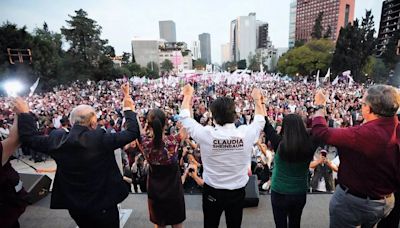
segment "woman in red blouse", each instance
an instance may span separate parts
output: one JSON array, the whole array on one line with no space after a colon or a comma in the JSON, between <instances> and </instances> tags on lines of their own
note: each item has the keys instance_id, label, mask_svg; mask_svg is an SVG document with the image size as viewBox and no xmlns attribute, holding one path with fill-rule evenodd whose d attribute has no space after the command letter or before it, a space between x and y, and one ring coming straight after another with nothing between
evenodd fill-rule
<instances>
[{"instance_id":1,"label":"woman in red blouse","mask_svg":"<svg viewBox=\"0 0 400 228\"><path fill-rule=\"evenodd\" d=\"M159 109L154 109L149 112L147 117L149 134L142 138L143 153L150 166L148 180L148 204L151 222L155 223L155 227L164 227L171 224L173 228L178 228L183 227L182 222L186 219L184 198L183 191L183 187L181 181L181 176L178 163L178 149L180 138L178 135L165 136L166 118L165 113Z\"/></svg>"}]
</instances>

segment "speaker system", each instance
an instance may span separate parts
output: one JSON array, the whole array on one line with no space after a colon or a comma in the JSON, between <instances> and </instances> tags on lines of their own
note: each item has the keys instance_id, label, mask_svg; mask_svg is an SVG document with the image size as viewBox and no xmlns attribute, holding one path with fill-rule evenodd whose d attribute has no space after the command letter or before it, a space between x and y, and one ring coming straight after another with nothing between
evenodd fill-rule
<instances>
[{"instance_id":1,"label":"speaker system","mask_svg":"<svg viewBox=\"0 0 400 228\"><path fill-rule=\"evenodd\" d=\"M50 186L52 181L47 175L35 174L19 173L20 179L22 181L24 189L28 194L28 203L33 204L38 201L45 197L49 192Z\"/></svg>"},{"instance_id":2,"label":"speaker system","mask_svg":"<svg viewBox=\"0 0 400 228\"><path fill-rule=\"evenodd\" d=\"M253 176L249 176L249 178L248 182L245 187L245 191L244 208L251 207L257 207L259 203L259 194L258 183L258 179L256 175L251 175Z\"/></svg>"}]
</instances>

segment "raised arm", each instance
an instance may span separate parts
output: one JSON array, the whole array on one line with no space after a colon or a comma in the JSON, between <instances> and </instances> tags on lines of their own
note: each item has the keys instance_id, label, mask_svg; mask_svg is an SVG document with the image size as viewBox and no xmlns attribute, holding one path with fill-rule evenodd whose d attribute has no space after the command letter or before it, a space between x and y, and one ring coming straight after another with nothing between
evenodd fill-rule
<instances>
[{"instance_id":1,"label":"raised arm","mask_svg":"<svg viewBox=\"0 0 400 228\"><path fill-rule=\"evenodd\" d=\"M127 83L122 85L121 89L124 96L123 102L124 106L123 108L126 121L126 126L127 126L126 130L116 133L108 133L104 134L102 142L105 147L108 147L113 150L120 148L136 139L140 138L140 130L136 114L134 111L135 109L133 101L130 95L129 84Z\"/></svg>"},{"instance_id":2,"label":"raised arm","mask_svg":"<svg viewBox=\"0 0 400 228\"><path fill-rule=\"evenodd\" d=\"M184 85L183 92L184 98L182 103L181 110L180 114L181 122L183 126L189 134L195 141L199 143L204 142L204 139L210 138L206 131L204 126L200 124L190 116L190 110L192 110L192 104L191 102L194 90L189 84L185 86Z\"/></svg>"},{"instance_id":3,"label":"raised arm","mask_svg":"<svg viewBox=\"0 0 400 228\"><path fill-rule=\"evenodd\" d=\"M59 144L55 140L51 140L49 136L44 136L38 135L38 133L33 116L29 112L29 108L27 104L22 98L18 97L13 100L14 111L18 116L18 129L19 139L21 143L33 149L44 153L48 153L51 149L56 147Z\"/></svg>"},{"instance_id":4,"label":"raised arm","mask_svg":"<svg viewBox=\"0 0 400 228\"><path fill-rule=\"evenodd\" d=\"M312 121L312 132L311 130L312 135L317 141L321 141L325 144L331 145L335 146L340 147L348 145L355 145L356 141L356 134L358 127L346 128L328 128L325 118L325 113L326 97L322 90L318 90L316 93L314 103L318 109L315 114Z\"/></svg>"},{"instance_id":5,"label":"raised arm","mask_svg":"<svg viewBox=\"0 0 400 228\"><path fill-rule=\"evenodd\" d=\"M19 145L18 130L18 117L16 114L15 117L12 127L11 126L9 137L1 142L2 146L2 160L1 162L2 166L5 164L13 153L17 149Z\"/></svg>"}]
</instances>

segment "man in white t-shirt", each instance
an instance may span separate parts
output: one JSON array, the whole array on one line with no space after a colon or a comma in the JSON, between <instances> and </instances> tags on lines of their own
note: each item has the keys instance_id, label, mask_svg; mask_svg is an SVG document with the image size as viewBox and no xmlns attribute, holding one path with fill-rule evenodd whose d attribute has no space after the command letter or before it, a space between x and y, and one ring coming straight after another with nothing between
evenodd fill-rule
<instances>
[{"instance_id":1,"label":"man in white t-shirt","mask_svg":"<svg viewBox=\"0 0 400 228\"><path fill-rule=\"evenodd\" d=\"M263 98L259 89L253 89L252 96L255 102L255 116L251 125L243 125L237 128L234 124L236 118L235 105L234 101L227 97L221 97L217 99L211 104L210 108L214 122L216 126L203 126L190 117L190 112L192 108L191 102L193 95L193 89L190 85L186 85L183 89L184 98L180 115L183 126L188 132L191 137L198 143L201 148L201 153L204 171L203 176L204 181L203 198L204 227L218 227L221 214L225 211L227 227L241 227L243 211L243 204L245 193L245 186L248 181L248 169L250 162L252 149L253 145L257 140L265 124L265 106L263 102Z\"/></svg>"}]
</instances>

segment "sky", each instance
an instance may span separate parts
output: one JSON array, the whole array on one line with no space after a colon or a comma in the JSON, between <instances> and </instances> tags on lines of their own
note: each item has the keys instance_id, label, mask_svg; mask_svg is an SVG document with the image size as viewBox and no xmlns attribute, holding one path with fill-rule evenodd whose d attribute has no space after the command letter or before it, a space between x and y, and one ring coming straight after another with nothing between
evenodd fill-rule
<instances>
[{"instance_id":1,"label":"sky","mask_svg":"<svg viewBox=\"0 0 400 228\"><path fill-rule=\"evenodd\" d=\"M0 0L0 22L10 21L20 26L27 25L28 31L32 31L37 27L42 27L43 22L47 22L49 29L55 32L60 32L60 28L67 25L65 21L69 19L68 15L75 15L74 11L82 8L87 12L89 17L97 21L102 28L102 39L109 39L109 44L114 47L117 55L127 52L131 52L131 42L132 38L159 39L159 34L158 20L173 20L176 25L177 41L185 41L190 47L193 40L198 40L198 35L204 32L210 33L211 41L212 62L221 63L221 45L229 42L230 22L240 16L245 16L252 12L256 12L256 19L269 23L269 35L274 46L279 48L288 46L289 24L289 10L291 0L167 0L116 0L112 1L108 0ZM371 9L374 16L376 31L379 27L381 9L383 0L356 0L355 7L355 17L360 18L365 15L365 9Z\"/></svg>"}]
</instances>

